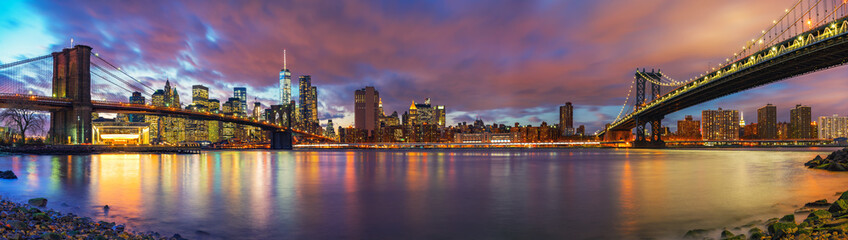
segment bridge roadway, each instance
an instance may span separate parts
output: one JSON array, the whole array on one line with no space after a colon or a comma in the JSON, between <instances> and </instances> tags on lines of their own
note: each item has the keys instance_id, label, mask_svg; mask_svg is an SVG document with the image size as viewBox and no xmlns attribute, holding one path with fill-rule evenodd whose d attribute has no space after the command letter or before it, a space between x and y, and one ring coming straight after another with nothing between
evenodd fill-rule
<instances>
[{"instance_id":1,"label":"bridge roadway","mask_svg":"<svg viewBox=\"0 0 848 240\"><path fill-rule=\"evenodd\" d=\"M138 114L165 116L180 116L200 120L212 120L239 124L258 127L264 130L279 131L286 131L287 127L263 121L256 120L206 112L198 112L177 108L152 106L152 105L135 104L116 102L92 100L92 111L104 113L115 113ZM35 110L46 111L68 108L72 108L73 102L70 98L58 98L33 95L11 94L0 94L0 108L5 108L17 105L21 105ZM333 139L292 128L291 132L310 137L333 142Z\"/></svg>"},{"instance_id":2,"label":"bridge roadway","mask_svg":"<svg viewBox=\"0 0 848 240\"><path fill-rule=\"evenodd\" d=\"M680 87L637 109L632 113L612 124L608 130L629 130L637 126L641 118L657 118L708 101L724 96L793 77L842 65L848 60L848 18L842 18L831 24L826 24L774 45L719 69ZM603 129L598 135L603 135L608 129Z\"/></svg>"}]
</instances>

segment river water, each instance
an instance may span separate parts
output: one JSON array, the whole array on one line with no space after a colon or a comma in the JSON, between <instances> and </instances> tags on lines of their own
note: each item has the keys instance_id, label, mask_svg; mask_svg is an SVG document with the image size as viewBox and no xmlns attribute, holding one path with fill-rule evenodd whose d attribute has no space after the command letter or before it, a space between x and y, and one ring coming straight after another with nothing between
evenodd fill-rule
<instances>
[{"instance_id":1,"label":"river water","mask_svg":"<svg viewBox=\"0 0 848 240\"><path fill-rule=\"evenodd\" d=\"M739 226L752 221L785 215L807 202L824 198L833 201L837 192L848 190L848 174L805 169L803 163L818 154L828 154L832 149L811 149L711 150L557 149L465 150L212 151L197 155L151 154L105 154L86 156L54 156L14 155L0 156L0 170L12 169L18 176L18 180L0 180L0 193L4 198L22 202L32 197L47 197L49 208L129 225L132 230L155 231L169 235L176 233L192 239L522 239L606 239L679 238L690 228L716 229ZM107 204L112 208L106 213L101 206Z\"/></svg>"}]
</instances>

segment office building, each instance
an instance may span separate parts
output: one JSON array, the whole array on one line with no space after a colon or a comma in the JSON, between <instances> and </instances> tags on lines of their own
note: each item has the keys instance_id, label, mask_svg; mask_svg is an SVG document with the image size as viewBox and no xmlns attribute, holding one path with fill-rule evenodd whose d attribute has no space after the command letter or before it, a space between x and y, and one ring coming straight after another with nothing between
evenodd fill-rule
<instances>
[{"instance_id":1,"label":"office building","mask_svg":"<svg viewBox=\"0 0 848 240\"><path fill-rule=\"evenodd\" d=\"M234 88L234 98L238 98L238 103L237 112L239 112L239 115L244 116L248 113L247 104L247 92L246 88L242 87L238 87Z\"/></svg>"},{"instance_id":2,"label":"office building","mask_svg":"<svg viewBox=\"0 0 848 240\"><path fill-rule=\"evenodd\" d=\"M285 49L284 51L283 57L284 59L284 64L283 68L280 72L279 80L280 82L280 100L279 105L286 105L290 103L291 99L291 72L287 67Z\"/></svg>"},{"instance_id":3,"label":"office building","mask_svg":"<svg viewBox=\"0 0 848 240\"><path fill-rule=\"evenodd\" d=\"M138 104L142 105L146 104L146 101L144 96L139 92L133 92L130 98L129 99L130 103L134 104ZM141 114L128 114L128 121L131 122L144 122L145 116Z\"/></svg>"},{"instance_id":4,"label":"office building","mask_svg":"<svg viewBox=\"0 0 848 240\"><path fill-rule=\"evenodd\" d=\"M379 114L378 109L380 100L379 93L373 86L368 86L355 92L355 110L354 108L355 120L354 127L357 129L367 130L368 134L376 128L378 121Z\"/></svg>"},{"instance_id":5,"label":"office building","mask_svg":"<svg viewBox=\"0 0 848 240\"><path fill-rule=\"evenodd\" d=\"M561 136L570 136L575 134L573 123L573 107L571 102L567 102L567 103L559 108L559 124L561 131Z\"/></svg>"}]
</instances>

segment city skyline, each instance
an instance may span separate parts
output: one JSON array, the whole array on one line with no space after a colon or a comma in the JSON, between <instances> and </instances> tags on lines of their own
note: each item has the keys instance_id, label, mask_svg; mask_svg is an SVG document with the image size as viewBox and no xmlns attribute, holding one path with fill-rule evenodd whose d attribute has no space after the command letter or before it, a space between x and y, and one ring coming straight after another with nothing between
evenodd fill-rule
<instances>
[{"instance_id":1,"label":"city skyline","mask_svg":"<svg viewBox=\"0 0 848 240\"><path fill-rule=\"evenodd\" d=\"M224 14L227 5L194 6L184 3L157 2L147 5L86 4L12 1L16 12L3 15L0 28L9 33L38 37L39 41L1 40L13 50L0 55L0 61L8 62L68 46L71 37L77 43L93 45L98 53L115 57L115 61L133 75L158 85L170 78L179 92L188 93L192 85L203 84L214 90L243 86L266 107L279 101L279 70L283 68L282 49L288 49L289 67L293 76L310 75L319 82L318 120L333 120L336 126L353 126L353 91L364 86L374 86L381 90L385 109L402 110L410 100L431 97L452 107L447 116L448 125L480 118L490 122L529 125L557 122L557 109L563 101L575 102L574 121L585 125L590 132L613 120L627 91L627 85L636 67L658 68L680 80L695 76L726 57L760 29L767 26L790 1L780 3L757 1L741 3L726 1L680 5L662 1L610 4L587 2L575 2L547 5L537 2L491 5L491 10L514 15L513 23L495 29L486 23L487 15L474 10L475 5L410 2L385 4L375 9L363 9L353 4L343 4L338 8L355 10L335 18L318 21L316 32L309 35L306 27L297 25L301 13L271 4L249 4ZM669 115L666 119L681 119L686 115L698 115L700 110L721 107L752 113L762 105L762 98L782 107L801 102L814 106L812 116L824 116L848 110L838 104L842 97L831 86L840 84L840 77L846 70L839 68L796 78L722 98ZM443 40L419 35L422 40L407 39L401 30L427 19L439 20L421 27L429 30L446 32L453 37ZM220 16L247 19L256 23L255 30L240 28L233 23L220 21ZM604 8L620 13L627 9L640 9L608 22L598 14ZM302 12L323 11L330 7L319 4L292 2ZM692 16L705 19L685 26L667 21ZM375 15L364 19L364 26L352 26L340 20ZM183 15L162 17L154 10L164 7ZM559 20L589 20L587 26L555 23ZM353 39L363 50L341 47L338 43ZM674 16L648 14L662 8L674 8ZM486 40L501 32L519 33L505 39ZM706 8L728 8L719 15L699 12ZM649 26L657 32L670 34L642 34L640 26ZM363 35L368 27L387 30L381 34ZM453 22L461 26L480 28L464 35ZM143 22L149 27L125 29L130 22ZM226 94L210 91L210 97L226 100ZM271 32L273 36L253 37L259 30ZM456 44L456 39L482 44ZM779 113L778 121L789 121L788 116ZM407 19L393 12L411 12ZM613 47L609 50L597 49L602 43ZM377 51L376 56L370 57L362 51ZM266 6L267 13L253 14ZM400 43L383 46L394 39ZM587 55L586 51L596 51L600 54ZM679 29L693 29L678 34ZM604 33L593 29L609 29ZM597 43L587 41L593 36Z\"/></svg>"}]
</instances>

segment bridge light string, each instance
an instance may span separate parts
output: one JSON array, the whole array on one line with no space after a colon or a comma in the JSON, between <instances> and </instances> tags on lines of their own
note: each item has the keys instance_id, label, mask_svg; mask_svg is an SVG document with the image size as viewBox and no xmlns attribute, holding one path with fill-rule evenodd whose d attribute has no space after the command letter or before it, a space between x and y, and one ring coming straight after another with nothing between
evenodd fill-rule
<instances>
[{"instance_id":1,"label":"bridge light string","mask_svg":"<svg viewBox=\"0 0 848 240\"><path fill-rule=\"evenodd\" d=\"M626 98L622 107L616 118L613 122L615 122L619 121L621 116L624 111L625 107L626 108L630 98L633 87L635 84L635 77L634 80L631 82L630 87L626 96Z\"/></svg>"}]
</instances>

